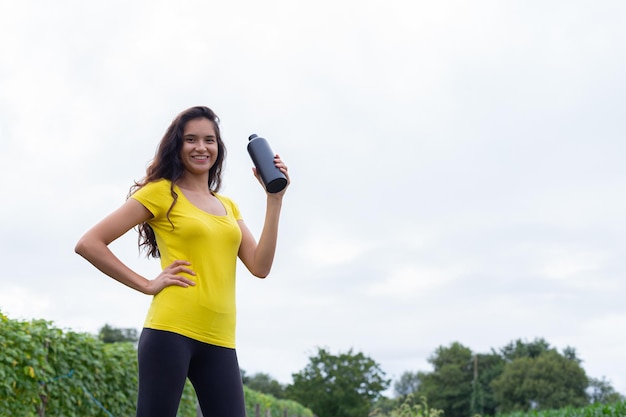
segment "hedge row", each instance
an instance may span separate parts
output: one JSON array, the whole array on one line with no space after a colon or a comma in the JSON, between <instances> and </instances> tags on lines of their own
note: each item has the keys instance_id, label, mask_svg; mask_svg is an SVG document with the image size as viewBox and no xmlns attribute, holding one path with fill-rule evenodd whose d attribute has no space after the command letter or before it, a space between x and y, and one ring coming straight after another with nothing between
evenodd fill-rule
<instances>
[{"instance_id":1,"label":"hedge row","mask_svg":"<svg viewBox=\"0 0 626 417\"><path fill-rule=\"evenodd\" d=\"M82 417L86 416L103 417L134 416L137 391L137 363L135 346L130 343L105 344L90 334L58 329L45 320L20 321L10 319L0 312L0 416L44 417L49 416ZM288 416L311 417L312 413L297 403L281 400L245 388L247 414L253 417L258 407L265 417L269 409L272 417L285 417L284 410L288 410ZM196 417L196 396L188 380L178 411L178 417Z\"/></svg>"},{"instance_id":2,"label":"hedge row","mask_svg":"<svg viewBox=\"0 0 626 417\"><path fill-rule=\"evenodd\" d=\"M522 412L516 412L502 415L499 417L622 417L626 416L626 401L622 401L610 404L599 403L580 408L567 407L562 409L553 410Z\"/></svg>"},{"instance_id":3,"label":"hedge row","mask_svg":"<svg viewBox=\"0 0 626 417\"><path fill-rule=\"evenodd\" d=\"M247 414L250 417L314 417L313 412L299 403L291 400L285 400L277 399L271 395L264 394L250 389L244 386L244 390Z\"/></svg>"}]
</instances>

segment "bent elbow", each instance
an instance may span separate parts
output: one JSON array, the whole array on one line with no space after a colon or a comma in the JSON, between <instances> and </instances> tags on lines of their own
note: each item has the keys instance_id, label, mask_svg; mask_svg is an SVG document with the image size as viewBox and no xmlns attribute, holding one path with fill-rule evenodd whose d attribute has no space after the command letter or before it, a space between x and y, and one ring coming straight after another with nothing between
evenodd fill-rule
<instances>
[{"instance_id":1,"label":"bent elbow","mask_svg":"<svg viewBox=\"0 0 626 417\"><path fill-rule=\"evenodd\" d=\"M264 270L254 271L251 273L256 277L261 279L265 279L269 274L270 272L269 268L268 270Z\"/></svg>"},{"instance_id":2,"label":"bent elbow","mask_svg":"<svg viewBox=\"0 0 626 417\"><path fill-rule=\"evenodd\" d=\"M87 240L83 237L76 244L74 249L75 253L87 259L92 247Z\"/></svg>"},{"instance_id":3,"label":"bent elbow","mask_svg":"<svg viewBox=\"0 0 626 417\"><path fill-rule=\"evenodd\" d=\"M84 243L81 238L81 240L78 241L74 248L74 252L79 255L84 256L85 248L86 245Z\"/></svg>"}]
</instances>

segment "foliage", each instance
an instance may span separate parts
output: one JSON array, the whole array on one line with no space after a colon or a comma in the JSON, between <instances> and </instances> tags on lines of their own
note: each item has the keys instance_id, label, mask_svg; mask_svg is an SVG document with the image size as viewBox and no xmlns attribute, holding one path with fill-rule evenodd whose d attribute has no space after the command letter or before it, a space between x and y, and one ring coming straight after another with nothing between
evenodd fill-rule
<instances>
[{"instance_id":1,"label":"foliage","mask_svg":"<svg viewBox=\"0 0 626 417\"><path fill-rule=\"evenodd\" d=\"M486 354L476 354L458 343L438 348L429 360L435 370L430 373L406 372L395 387L398 394L406 394L394 400L380 396L390 383L377 363L361 353L347 352L336 356L321 348L303 371L293 375L294 383L285 388L267 374L258 373L249 378L242 374L248 415L255 415L257 406L261 415L313 417L313 410L321 417L363 417L373 408L372 417L433 417L445 412L445 417L464 417L475 414L486 415L518 410L507 417L569 417L626 416L626 401L605 379L588 379L573 348L568 347L561 354L541 338L529 343L518 340L497 351ZM0 312L0 416L40 417L49 416L77 417L81 416L105 417L133 415L136 401L137 373L136 351L133 342L105 343L102 330L97 338L88 334L61 330L42 320L24 321L11 320ZM187 381L179 409L178 417L196 417L196 396L191 384ZM424 400L416 405L413 398L429 398L431 410ZM571 408L586 405L590 402L594 404L584 408ZM292 400L278 399L286 395ZM561 407L559 411L545 411Z\"/></svg>"},{"instance_id":2,"label":"foliage","mask_svg":"<svg viewBox=\"0 0 626 417\"><path fill-rule=\"evenodd\" d=\"M446 416L453 417L467 417L470 413L470 400L472 396L473 364L473 354L471 350L457 342L448 347L439 347L428 360L435 369L430 373L420 373L421 384L418 391L418 395L428 398L432 406L443 410Z\"/></svg>"},{"instance_id":3,"label":"foliage","mask_svg":"<svg viewBox=\"0 0 626 417\"><path fill-rule=\"evenodd\" d=\"M567 407L555 410L551 410L522 412L514 412L507 414L502 414L498 417L622 417L626 416L626 401L622 400L611 404L597 403L581 408Z\"/></svg>"},{"instance_id":4,"label":"foliage","mask_svg":"<svg viewBox=\"0 0 626 417\"><path fill-rule=\"evenodd\" d=\"M245 375L245 372L242 373L243 384L251 389L262 393L271 395L278 399L285 399L285 387L266 373L257 373L249 377Z\"/></svg>"},{"instance_id":5,"label":"foliage","mask_svg":"<svg viewBox=\"0 0 626 417\"><path fill-rule=\"evenodd\" d=\"M531 342L525 342L520 339L518 339L512 342L500 349L501 354L504 359L509 362L521 358L535 358L548 351L551 350L549 343L542 338L538 338Z\"/></svg>"},{"instance_id":6,"label":"foliage","mask_svg":"<svg viewBox=\"0 0 626 417\"><path fill-rule=\"evenodd\" d=\"M447 408L446 404L451 393L443 385L450 387L455 384L463 384L465 388L462 395L470 394L468 398L464 398L458 410L459 415L467 415L465 410L469 410L469 415L494 415L496 411L496 404L490 384L501 372L505 363L502 357L496 352L485 354L474 354L468 349L457 343L448 348L440 347L431 358L435 369L431 374L416 372L405 372L394 386L396 395L403 398L410 394L435 397L433 404L441 408ZM449 367L457 367L461 371L454 373L449 371ZM450 376L462 374L459 380L453 381ZM425 378L425 385L421 386L421 378ZM454 412L448 408L449 413Z\"/></svg>"},{"instance_id":7,"label":"foliage","mask_svg":"<svg viewBox=\"0 0 626 417\"><path fill-rule=\"evenodd\" d=\"M98 339L106 343L128 342L132 342L134 343L138 341L138 334L137 329L131 328L115 328L109 325L110 324L105 324L99 331L98 335Z\"/></svg>"},{"instance_id":8,"label":"foliage","mask_svg":"<svg viewBox=\"0 0 626 417\"><path fill-rule=\"evenodd\" d=\"M407 396L391 398L389 398L382 396L378 398L375 402L372 407L371 415L382 416L386 416L391 413L394 409L398 408L407 398L410 395L412 396L413 394L408 394Z\"/></svg>"},{"instance_id":9,"label":"foliage","mask_svg":"<svg viewBox=\"0 0 626 417\"><path fill-rule=\"evenodd\" d=\"M375 409L370 415L372 417L442 417L444 414L443 410L433 409L435 408L429 408L425 397L421 397L421 402L417 403L415 401L414 394L408 394L402 402L389 412L385 412L379 409Z\"/></svg>"},{"instance_id":10,"label":"foliage","mask_svg":"<svg viewBox=\"0 0 626 417\"><path fill-rule=\"evenodd\" d=\"M494 351L489 354L474 354L474 375L472 383L472 396L470 400L470 415L494 415L498 404L495 398L493 390L491 386L492 381L500 375L506 363L504 359Z\"/></svg>"},{"instance_id":11,"label":"foliage","mask_svg":"<svg viewBox=\"0 0 626 417\"><path fill-rule=\"evenodd\" d=\"M420 382L419 376L417 372L405 371L401 376L398 381L394 382L394 391L397 396L401 397L405 397L416 392L419 388Z\"/></svg>"},{"instance_id":12,"label":"foliage","mask_svg":"<svg viewBox=\"0 0 626 417\"><path fill-rule=\"evenodd\" d=\"M388 386L390 381L385 378L385 374L376 362L362 353L354 353L351 348L348 352L335 355L322 348L318 348L317 354L309 358L309 364L301 371L293 375L293 384L287 387L286 392L288 397L297 401L311 409L321 417L359 417L366 416L374 402Z\"/></svg>"},{"instance_id":13,"label":"foliage","mask_svg":"<svg viewBox=\"0 0 626 417\"><path fill-rule=\"evenodd\" d=\"M567 406L580 407L589 404L585 392L588 382L585 372L576 361L566 358L554 350L547 350L534 357L519 357L506 365L502 373L492 383L495 396L500 406L499 412L519 411L525 411L533 409L541 410L561 408Z\"/></svg>"},{"instance_id":14,"label":"foliage","mask_svg":"<svg viewBox=\"0 0 626 417\"><path fill-rule=\"evenodd\" d=\"M49 416L80 417L88 416L95 417L129 416L135 413L137 378L136 348L130 342L107 344L88 334L61 330L42 320L22 321L12 320L0 312L0 416L40 417ZM179 408L179 417L196 417L196 398L192 386L187 382Z\"/></svg>"},{"instance_id":15,"label":"foliage","mask_svg":"<svg viewBox=\"0 0 626 417\"><path fill-rule=\"evenodd\" d=\"M603 377L602 379L590 378L589 381L589 385L587 389L587 393L589 397L590 403L612 403L624 400L625 398L613 388L609 381L608 381Z\"/></svg>"},{"instance_id":16,"label":"foliage","mask_svg":"<svg viewBox=\"0 0 626 417\"><path fill-rule=\"evenodd\" d=\"M246 406L246 414L249 416L256 416L256 408L258 404L260 415L264 416L279 417L286 415L293 417L313 417L313 412L309 409L298 403L292 400L281 399L277 399L271 395L255 391L244 385L244 391Z\"/></svg>"},{"instance_id":17,"label":"foliage","mask_svg":"<svg viewBox=\"0 0 626 417\"><path fill-rule=\"evenodd\" d=\"M501 412L549 409L567 406L580 407L594 401L607 402L615 401L623 398L604 380L588 379L574 348L566 347L561 354L544 339L539 338L530 342L515 340L499 350L493 350L487 354L477 354L457 342L447 347L439 346L429 360L433 367L433 372L404 373L419 380L419 385L414 394L418 396L425 396L433 407L444 410L446 417L465 417L469 415L494 415Z\"/></svg>"}]
</instances>

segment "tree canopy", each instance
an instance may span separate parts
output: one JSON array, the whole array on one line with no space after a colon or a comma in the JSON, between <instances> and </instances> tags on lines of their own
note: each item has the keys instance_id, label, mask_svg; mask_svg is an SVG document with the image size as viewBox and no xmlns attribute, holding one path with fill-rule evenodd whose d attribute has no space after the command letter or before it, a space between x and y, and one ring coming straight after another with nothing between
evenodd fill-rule
<instances>
[{"instance_id":1,"label":"tree canopy","mask_svg":"<svg viewBox=\"0 0 626 417\"><path fill-rule=\"evenodd\" d=\"M458 342L438 347L428 360L434 369L430 372L405 372L396 384L396 393L402 397L412 394L426 397L430 405L445 412L446 417L464 417L470 415L494 415L502 412L560 408L566 406L583 406L595 401L615 401L621 398L606 380L588 379L574 348L568 346L560 352L543 339L539 338L529 342L518 339L497 350L484 354L475 353ZM412 388L411 381L417 381L415 390L410 392Z\"/></svg>"},{"instance_id":2,"label":"tree canopy","mask_svg":"<svg viewBox=\"0 0 626 417\"><path fill-rule=\"evenodd\" d=\"M429 373L422 372L418 375L421 382L418 392L421 396L425 396L431 406L443 410L445 416L466 416L470 414L470 399L472 395L473 361L473 354L471 350L457 342L448 347L440 346L428 360L433 365L434 371Z\"/></svg>"},{"instance_id":3,"label":"tree canopy","mask_svg":"<svg viewBox=\"0 0 626 417\"><path fill-rule=\"evenodd\" d=\"M524 411L532 409L544 410L549 409L556 409L568 406L580 407L589 403L585 391L588 384L588 380L585 372L577 361L567 358L553 349L549 349L535 356L519 357L510 362L504 367L503 371L492 383L495 396L500 406L499 411L506 412L519 410Z\"/></svg>"},{"instance_id":4,"label":"tree canopy","mask_svg":"<svg viewBox=\"0 0 626 417\"><path fill-rule=\"evenodd\" d=\"M258 372L249 377L242 370L242 381L248 388L262 393L271 395L278 399L281 399L285 398L285 387L267 373Z\"/></svg>"},{"instance_id":5,"label":"tree canopy","mask_svg":"<svg viewBox=\"0 0 626 417\"><path fill-rule=\"evenodd\" d=\"M335 355L323 348L318 348L317 354L310 357L308 365L300 372L293 374L293 383L286 388L287 397L299 402L312 410L320 417L362 417L367 415L374 402L389 385L390 381L385 378L385 374L374 360L360 352L356 353L351 349L347 352Z\"/></svg>"},{"instance_id":6,"label":"tree canopy","mask_svg":"<svg viewBox=\"0 0 626 417\"><path fill-rule=\"evenodd\" d=\"M98 335L98 339L105 343L129 342L133 342L133 343L138 341L138 333L137 329L131 328L117 328L113 327L106 323L99 331Z\"/></svg>"},{"instance_id":7,"label":"tree canopy","mask_svg":"<svg viewBox=\"0 0 626 417\"><path fill-rule=\"evenodd\" d=\"M417 392L420 384L419 376L417 372L405 371L401 376L398 381L394 382L394 391L397 397L405 397L413 393Z\"/></svg>"}]
</instances>

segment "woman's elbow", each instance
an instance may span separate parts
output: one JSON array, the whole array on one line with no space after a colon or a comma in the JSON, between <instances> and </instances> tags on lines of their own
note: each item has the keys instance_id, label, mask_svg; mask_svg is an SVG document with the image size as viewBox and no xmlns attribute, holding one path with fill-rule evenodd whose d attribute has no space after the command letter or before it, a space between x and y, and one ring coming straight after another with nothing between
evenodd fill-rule
<instances>
[{"instance_id":1,"label":"woman's elbow","mask_svg":"<svg viewBox=\"0 0 626 417\"><path fill-rule=\"evenodd\" d=\"M85 258L88 258L88 254L90 253L93 246L93 245L90 244L88 240L83 237L76 243L76 244L74 249L75 253Z\"/></svg>"},{"instance_id":2,"label":"woman's elbow","mask_svg":"<svg viewBox=\"0 0 626 417\"><path fill-rule=\"evenodd\" d=\"M251 271L254 276L261 279L265 279L269 274L270 273L270 269L258 269L260 270L255 270Z\"/></svg>"},{"instance_id":3,"label":"woman's elbow","mask_svg":"<svg viewBox=\"0 0 626 417\"><path fill-rule=\"evenodd\" d=\"M76 244L74 248L74 252L79 255L84 256L85 249L85 245L82 239L76 243Z\"/></svg>"}]
</instances>

